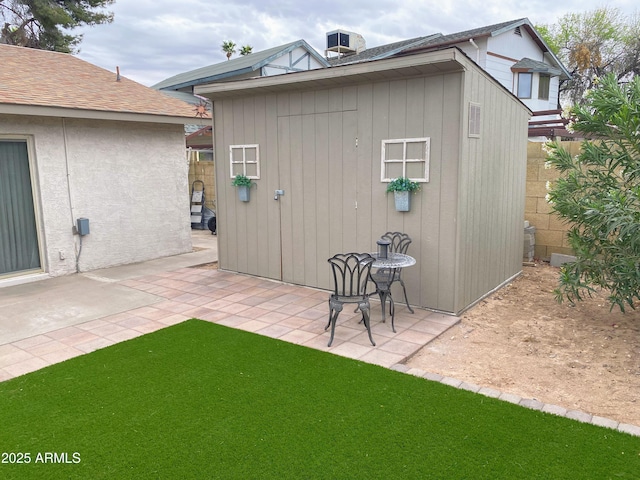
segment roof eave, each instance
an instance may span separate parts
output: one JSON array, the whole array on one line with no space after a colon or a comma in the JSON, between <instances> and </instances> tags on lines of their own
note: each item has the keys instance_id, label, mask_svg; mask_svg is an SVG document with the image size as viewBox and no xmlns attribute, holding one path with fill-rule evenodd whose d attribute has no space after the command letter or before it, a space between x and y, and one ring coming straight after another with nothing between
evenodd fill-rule
<instances>
[{"instance_id":1,"label":"roof eave","mask_svg":"<svg viewBox=\"0 0 640 480\"><path fill-rule=\"evenodd\" d=\"M455 48L417 55L397 57L371 62L358 63L324 69L319 69L288 74L222 83L215 83L197 87L197 94L214 100L244 95L248 92L257 93L269 93L294 89L303 89L311 87L326 88L333 86L355 84L360 82L362 78L368 78L374 81L389 78L394 78L400 75L422 75L429 72L436 74L445 72L464 71L466 67L466 56L460 55L460 51Z\"/></svg>"},{"instance_id":2,"label":"roof eave","mask_svg":"<svg viewBox=\"0 0 640 480\"><path fill-rule=\"evenodd\" d=\"M189 117L143 113L92 110L74 109L59 107L52 107L33 105L5 104L0 104L0 114L27 116L54 117L55 118L71 118L97 120L120 121L143 123L174 124L189 125L200 125L204 126L208 125L212 122L211 118Z\"/></svg>"},{"instance_id":3,"label":"roof eave","mask_svg":"<svg viewBox=\"0 0 640 480\"><path fill-rule=\"evenodd\" d=\"M505 28L500 30L499 33L503 33L503 30L514 28L517 26L524 26L525 29L534 41L541 49L544 56L550 57L549 61L562 72L560 75L561 79L570 79L571 75L566 68L553 52L536 30L534 26L526 19L522 19L521 21L517 21Z\"/></svg>"},{"instance_id":4,"label":"roof eave","mask_svg":"<svg viewBox=\"0 0 640 480\"><path fill-rule=\"evenodd\" d=\"M213 82L222 80L226 78L234 77L255 71L255 67L251 66L246 68L226 72L219 74L203 78L200 78L177 84L161 88L158 90L178 90L182 88L189 87L194 87L201 84Z\"/></svg>"}]
</instances>

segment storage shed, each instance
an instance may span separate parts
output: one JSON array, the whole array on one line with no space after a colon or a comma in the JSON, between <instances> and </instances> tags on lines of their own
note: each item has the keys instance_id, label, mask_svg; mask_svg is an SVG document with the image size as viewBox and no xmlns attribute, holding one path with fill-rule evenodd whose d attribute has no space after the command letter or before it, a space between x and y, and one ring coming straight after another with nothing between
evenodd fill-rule
<instances>
[{"instance_id":1,"label":"storage shed","mask_svg":"<svg viewBox=\"0 0 640 480\"><path fill-rule=\"evenodd\" d=\"M377 239L386 231L404 231L414 239L408 251L418 262L403 272L411 304L456 315L521 272L526 168L527 124L531 111L456 47L444 50L299 73L196 87L196 93L213 100L218 207L219 268L324 289L332 288L328 258L337 253L375 251ZM421 182L422 190L413 196L410 212L397 212L391 195L385 192L389 180L403 173ZM230 180L239 172L255 179L249 202L241 202Z\"/></svg>"}]
</instances>

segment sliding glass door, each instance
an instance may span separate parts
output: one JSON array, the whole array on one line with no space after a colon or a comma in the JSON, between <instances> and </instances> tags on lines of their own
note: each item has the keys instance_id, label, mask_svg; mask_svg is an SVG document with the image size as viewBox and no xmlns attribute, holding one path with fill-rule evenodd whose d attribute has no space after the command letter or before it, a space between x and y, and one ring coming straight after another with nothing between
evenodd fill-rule
<instances>
[{"instance_id":1,"label":"sliding glass door","mask_svg":"<svg viewBox=\"0 0 640 480\"><path fill-rule=\"evenodd\" d=\"M38 241L28 153L26 141L15 140L0 140L0 276L28 270L40 269L41 264Z\"/></svg>"}]
</instances>

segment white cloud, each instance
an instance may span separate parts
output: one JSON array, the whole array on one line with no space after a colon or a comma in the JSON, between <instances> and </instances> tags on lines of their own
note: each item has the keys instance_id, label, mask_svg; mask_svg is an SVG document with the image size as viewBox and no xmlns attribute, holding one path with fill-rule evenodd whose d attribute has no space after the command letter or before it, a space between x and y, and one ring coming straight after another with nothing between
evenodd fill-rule
<instances>
[{"instance_id":1,"label":"white cloud","mask_svg":"<svg viewBox=\"0 0 640 480\"><path fill-rule=\"evenodd\" d=\"M368 47L439 32L446 34L524 17L528 17L534 24L551 24L566 13L592 10L601 6L601 0L584 0L578 4L545 0L426 1L422 0L407 0L395 3L379 0L329 0L322 2L283 0L273 3L262 0L242 0L234 2L215 0L118 0L108 9L114 12L115 18L112 24L83 28L84 39L80 46L80 58L113 71L119 65L123 75L146 85L151 85L176 74L227 60L221 49L222 41L233 40L238 46L251 45L256 52L303 38L320 52L324 52L326 32L340 28L362 34ZM606 4L630 14L636 11L635 3L628 0L611 0Z\"/></svg>"}]
</instances>

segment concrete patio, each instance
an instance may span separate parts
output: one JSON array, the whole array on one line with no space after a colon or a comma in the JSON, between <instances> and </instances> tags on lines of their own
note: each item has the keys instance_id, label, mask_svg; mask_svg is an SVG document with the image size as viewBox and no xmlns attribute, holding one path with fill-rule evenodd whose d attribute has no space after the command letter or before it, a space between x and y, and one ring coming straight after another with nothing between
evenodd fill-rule
<instances>
[{"instance_id":1,"label":"concrete patio","mask_svg":"<svg viewBox=\"0 0 640 480\"><path fill-rule=\"evenodd\" d=\"M219 270L212 264L217 261L217 241L209 232L193 230L194 252L173 257L0 288L0 382L82 354L142 335L193 317L387 367L401 363L439 335L458 322L459 318L418 309L412 314L400 302L396 306L396 333L392 333L389 322L382 323L379 301L372 301L372 333L377 346L371 345L358 315L346 308L340 315L332 348L327 347L329 332L324 331L328 318L328 292Z\"/></svg>"},{"instance_id":2,"label":"concrete patio","mask_svg":"<svg viewBox=\"0 0 640 480\"><path fill-rule=\"evenodd\" d=\"M381 323L380 302L372 301L372 333L377 345L372 347L359 316L347 308L340 315L332 348L327 347L329 332L324 331L328 318L328 292L217 270L217 240L207 231L192 231L194 252L163 259L0 288L0 381L7 380L83 354L143 335L192 318L197 318L389 368L526 407L640 436L640 427L542 402L436 374L408 368L403 362L425 345L459 322L459 318L418 309L412 314L401 303L396 304L395 335L387 323Z\"/></svg>"}]
</instances>

